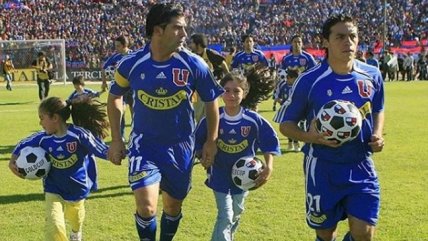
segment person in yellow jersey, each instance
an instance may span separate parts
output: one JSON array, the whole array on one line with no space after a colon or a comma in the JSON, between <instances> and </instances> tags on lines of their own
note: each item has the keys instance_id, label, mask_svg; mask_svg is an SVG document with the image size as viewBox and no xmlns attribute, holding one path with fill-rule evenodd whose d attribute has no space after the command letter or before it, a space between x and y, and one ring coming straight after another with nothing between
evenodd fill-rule
<instances>
[{"instance_id":1,"label":"person in yellow jersey","mask_svg":"<svg viewBox=\"0 0 428 241\"><path fill-rule=\"evenodd\" d=\"M51 63L48 59L45 52L41 51L37 54L37 59L33 61L32 66L32 67L36 69L37 75L37 79L38 89L39 99L42 100L46 98L48 96L50 88L49 73L49 71L51 71L53 67Z\"/></svg>"},{"instance_id":2,"label":"person in yellow jersey","mask_svg":"<svg viewBox=\"0 0 428 241\"><path fill-rule=\"evenodd\" d=\"M192 35L190 39L189 47L192 52L202 57L205 62L208 66L211 71L213 72L215 79L220 80L225 74L229 73L229 69L224 57L216 51L208 48L208 42L207 37L203 34L198 33ZM195 110L195 120L197 124L205 115L205 109L204 107L205 105L196 94L195 96L193 106Z\"/></svg>"}]
</instances>

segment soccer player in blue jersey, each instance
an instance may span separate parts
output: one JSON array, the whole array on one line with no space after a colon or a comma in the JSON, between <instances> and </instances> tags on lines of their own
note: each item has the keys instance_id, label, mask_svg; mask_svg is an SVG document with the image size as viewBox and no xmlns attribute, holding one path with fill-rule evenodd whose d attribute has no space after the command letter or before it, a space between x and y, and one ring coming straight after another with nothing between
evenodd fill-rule
<instances>
[{"instance_id":1,"label":"soccer player in blue jersey","mask_svg":"<svg viewBox=\"0 0 428 241\"><path fill-rule=\"evenodd\" d=\"M201 164L207 167L213 162L217 149L216 144L219 116L217 98L223 93L223 89L215 80L207 65L202 58L185 49L183 45L186 41L187 34L185 30L187 26L183 7L177 3L160 3L152 6L146 20L146 36L151 41L141 49L129 55L122 60L115 73L115 81L110 89L108 100L108 113L111 126L112 142L109 151L109 157L115 164L120 164L126 152L119 130L122 100L122 95L129 90L133 91L134 103L133 122L128 151L129 163L129 182L135 196L136 206L135 222L140 240L155 240L157 226L156 218L159 189L162 189L163 212L161 220L160 240L165 241L172 240L178 228L182 213L182 204L191 187L192 158L194 147L194 133L195 125L191 100L193 93L197 91L202 101L206 102L207 138L203 148Z\"/></svg>"},{"instance_id":2,"label":"soccer player in blue jersey","mask_svg":"<svg viewBox=\"0 0 428 241\"><path fill-rule=\"evenodd\" d=\"M253 36L249 35L245 35L241 38L244 44L244 50L237 53L235 55L232 60L232 61L231 65L232 69L237 69L241 71L241 72L245 74L250 68L259 63L264 66L269 66L269 64L263 52L254 48L254 40Z\"/></svg>"},{"instance_id":3,"label":"soccer player in blue jersey","mask_svg":"<svg viewBox=\"0 0 428 241\"><path fill-rule=\"evenodd\" d=\"M292 47L290 53L284 56L281 62L281 68L286 70L291 69L296 69L301 73L306 70L315 66L316 62L313 56L307 52L302 50L303 43L302 38L300 35L296 35L292 37L291 42Z\"/></svg>"},{"instance_id":4,"label":"soccer player in blue jersey","mask_svg":"<svg viewBox=\"0 0 428 241\"><path fill-rule=\"evenodd\" d=\"M48 153L51 164L51 169L43 181L46 205L46 221L45 240L62 241L66 240L77 241L82 241L82 228L85 215L84 203L90 192L92 184L87 174L87 159L94 155L103 159L107 159L108 146L97 136L103 137L107 135L108 124L105 106L88 98L83 98L73 102L66 102L57 97L49 97L41 102L39 109L40 124L44 130L36 133L18 143L14 150L8 166L16 176L22 177L16 166L16 160L21 150L27 146L41 147ZM70 223L72 231L68 240L66 233L65 218ZM76 125L65 123L71 114Z\"/></svg>"},{"instance_id":5,"label":"soccer player in blue jersey","mask_svg":"<svg viewBox=\"0 0 428 241\"><path fill-rule=\"evenodd\" d=\"M123 58L133 51L129 48L129 39L122 35L116 38L114 42L116 53L115 53L107 59L103 65L102 70L102 83L101 90L104 91L107 89L107 78L113 79L114 72L122 58ZM124 105L123 106L123 110L121 124L121 133L123 140L125 133L125 115L124 110L126 109L126 105L128 105L130 110L131 116L133 112L133 102L132 91L129 91L124 94L123 101Z\"/></svg>"},{"instance_id":6,"label":"soccer player in blue jersey","mask_svg":"<svg viewBox=\"0 0 428 241\"><path fill-rule=\"evenodd\" d=\"M298 70L296 69L288 69L287 72L286 79L284 80L280 80L280 81L277 85L274 92L274 105L278 102L282 106L290 96L291 89L293 85L299 74ZM298 141L290 138L288 138L288 151L292 151L299 152L300 150L300 145ZM299 125L303 130L305 122L300 120Z\"/></svg>"},{"instance_id":7,"label":"soccer player in blue jersey","mask_svg":"<svg viewBox=\"0 0 428 241\"><path fill-rule=\"evenodd\" d=\"M68 98L70 101L81 96L85 96L85 95L92 98L97 97L98 97L105 91L98 92L88 88L85 88L85 81L83 77L84 76L75 76L77 77L73 78L72 82L75 89L70 95Z\"/></svg>"},{"instance_id":8,"label":"soccer player in blue jersey","mask_svg":"<svg viewBox=\"0 0 428 241\"><path fill-rule=\"evenodd\" d=\"M260 95L264 95L272 91L274 83L269 74L269 68L257 69L252 68L247 77L236 73L228 74L219 82L225 89L225 93L222 95L225 106L220 108L220 119L218 139L217 141L218 151L214 162L207 170L208 177L206 181L206 185L213 190L217 206L217 219L213 231L211 241L232 241L240 220L240 216L244 210L244 201L248 194L248 191L244 191L234 185L231 175L232 167L236 161L243 157L256 155L256 151L260 148L263 153L266 166L256 179L256 187L259 187L267 182L273 170L273 155L280 154L279 140L275 131L268 121L256 112L250 110L249 107L260 99ZM206 139L207 127L206 119L203 118L199 124L196 133L196 152L200 151ZM250 86L249 82L258 83L257 86ZM247 79L256 79L258 80L247 81ZM258 91L264 89L264 94ZM246 99L245 103L242 99Z\"/></svg>"},{"instance_id":9,"label":"soccer player in blue jersey","mask_svg":"<svg viewBox=\"0 0 428 241\"><path fill-rule=\"evenodd\" d=\"M303 149L304 155L304 169L306 185L306 220L309 226L315 230L317 237L317 241L331 241L336 239L338 222L347 218L350 230L343 240L367 241L373 239L375 227L377 222L380 205L380 195L378 179L372 159L372 153L382 151L384 144L383 134L384 118L384 94L383 81L380 72L377 68L355 60L358 43L358 36L357 25L351 17L339 13L328 18L322 28L323 43L326 50L327 57L322 63L300 75L292 89L290 98L280 109L275 117L275 121L280 123L280 130L285 136L305 142ZM323 134L317 132L314 125L316 115L322 106L329 101L338 99L353 102L360 110L363 117L362 129L356 139L340 145L334 141L325 139ZM309 130L305 132L298 128L297 123L303 119L312 120Z\"/></svg>"}]
</instances>

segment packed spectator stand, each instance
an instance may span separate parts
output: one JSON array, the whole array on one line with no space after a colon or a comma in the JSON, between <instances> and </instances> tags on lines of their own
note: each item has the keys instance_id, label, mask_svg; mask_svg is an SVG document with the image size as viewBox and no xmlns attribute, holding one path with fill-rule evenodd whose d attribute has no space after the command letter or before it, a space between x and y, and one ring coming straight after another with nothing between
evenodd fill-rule
<instances>
[{"instance_id":1,"label":"packed spectator stand","mask_svg":"<svg viewBox=\"0 0 428 241\"><path fill-rule=\"evenodd\" d=\"M241 46L240 38L245 32L254 35L257 43L262 46L274 46L287 44L292 36L298 33L302 34L305 48L321 49L320 26L329 14L336 12L347 12L356 17L359 24L360 47L362 51L380 49L383 43L384 1L346 0L224 0L217 1L207 0L181 0L187 7L186 13L190 20L188 28L189 35L196 32L208 34L210 43L223 47L225 51L232 46ZM145 18L149 6L157 1L149 0L133 0L121 1L117 0L93 1L72 0L0 1L0 38L6 40L57 39L66 39L67 61L68 67L77 68L96 68L113 50L113 39L120 34L128 36L135 49L144 44ZM386 43L388 47L399 47L403 41L411 41L417 46L423 46L428 36L428 0L387 0L387 34Z\"/></svg>"}]
</instances>

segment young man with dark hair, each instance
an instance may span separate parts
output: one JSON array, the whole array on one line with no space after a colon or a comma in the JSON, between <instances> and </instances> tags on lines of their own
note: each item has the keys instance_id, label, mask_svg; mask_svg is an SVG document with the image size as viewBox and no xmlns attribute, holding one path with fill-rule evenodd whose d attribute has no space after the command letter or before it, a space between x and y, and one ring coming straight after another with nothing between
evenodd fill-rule
<instances>
[{"instance_id":1,"label":"young man with dark hair","mask_svg":"<svg viewBox=\"0 0 428 241\"><path fill-rule=\"evenodd\" d=\"M286 70L291 69L295 69L299 71L299 73L301 73L310 68L314 67L316 64L316 62L314 58L311 54L307 52L302 49L303 43L302 37L299 35L294 35L291 39L291 45L292 45L290 53L284 56L281 62L281 68Z\"/></svg>"},{"instance_id":2,"label":"young man with dark hair","mask_svg":"<svg viewBox=\"0 0 428 241\"><path fill-rule=\"evenodd\" d=\"M109 151L109 159L114 163L120 165L126 153L125 147L120 134L120 122L122 102L122 95L129 90L133 91L134 107L133 124L128 152L129 162L129 182L134 194L136 205L135 222L140 240L155 240L157 224L156 220L157 206L160 188L162 191L163 211L161 221L160 241L167 241L172 240L178 228L182 213L182 204L191 187L191 174L193 163L194 138L193 134L195 127L191 103L192 95L196 91L205 103L206 117L208 125L206 142L203 146L201 164L205 167L212 165L217 151L216 141L218 132L219 114L217 99L223 92L223 88L218 85L207 65L203 60L183 47L187 36L185 29L187 25L183 7L177 3L161 3L153 5L148 14L146 21L146 36L151 41L141 49L131 54L122 60L115 73L115 81L111 86L108 101L108 112L111 128L112 140Z\"/></svg>"},{"instance_id":3,"label":"young man with dark hair","mask_svg":"<svg viewBox=\"0 0 428 241\"><path fill-rule=\"evenodd\" d=\"M304 154L306 205L306 220L309 226L315 230L318 241L332 241L336 239L338 222L347 218L350 230L344 237L343 241L368 241L373 239L375 227L378 219L380 203L380 194L378 178L374 166L372 158L372 153L382 151L384 146L383 132L384 120L384 95L383 80L378 68L355 60L358 43L358 36L357 25L351 17L339 13L328 18L322 27L323 44L327 52L327 57L322 63L300 75L293 86L290 97L280 109L275 117L275 121L280 123L280 130L285 136L305 142L303 149ZM315 127L315 119L318 112L324 104L332 100L344 100L352 102L359 108L363 118L361 131L354 140L340 145L335 141L325 139L327 133L319 133ZM311 121L308 132L300 130L297 124L302 118Z\"/></svg>"},{"instance_id":4,"label":"young man with dark hair","mask_svg":"<svg viewBox=\"0 0 428 241\"><path fill-rule=\"evenodd\" d=\"M244 50L242 51L237 52L235 56L233 58L231 66L234 69L238 69L245 74L252 67L256 64L260 64L265 66L268 67L269 65L266 57L265 57L263 52L254 48L254 40L253 36L249 35L244 35L243 37L242 35L242 40L244 48Z\"/></svg>"}]
</instances>

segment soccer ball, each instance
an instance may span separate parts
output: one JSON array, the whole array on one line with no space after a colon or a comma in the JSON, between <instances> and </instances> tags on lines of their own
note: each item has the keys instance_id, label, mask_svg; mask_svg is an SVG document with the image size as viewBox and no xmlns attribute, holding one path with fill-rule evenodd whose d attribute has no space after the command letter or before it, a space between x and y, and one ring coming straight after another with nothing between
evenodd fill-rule
<instances>
[{"instance_id":1,"label":"soccer ball","mask_svg":"<svg viewBox=\"0 0 428 241\"><path fill-rule=\"evenodd\" d=\"M243 157L236 161L233 166L231 174L233 182L236 186L245 191L250 190L256 185L255 180L260 172L262 171L263 167L263 162L256 157Z\"/></svg>"},{"instance_id":2,"label":"soccer ball","mask_svg":"<svg viewBox=\"0 0 428 241\"><path fill-rule=\"evenodd\" d=\"M354 139L358 136L362 126L362 116L357 107L352 103L348 101L340 100L334 100L325 104L319 111L317 115L316 122L316 129L321 133L327 133L326 140L334 140L341 144L345 143Z\"/></svg>"},{"instance_id":3,"label":"soccer ball","mask_svg":"<svg viewBox=\"0 0 428 241\"><path fill-rule=\"evenodd\" d=\"M18 170L24 177L26 179L34 180L42 178L46 176L50 170L51 164L47 154L45 150L40 147L35 147L27 146L21 150L19 155L16 161L16 163Z\"/></svg>"},{"instance_id":4,"label":"soccer ball","mask_svg":"<svg viewBox=\"0 0 428 241\"><path fill-rule=\"evenodd\" d=\"M278 69L277 78L278 76L278 81L286 81L287 73L288 72L284 69Z\"/></svg>"},{"instance_id":5,"label":"soccer ball","mask_svg":"<svg viewBox=\"0 0 428 241\"><path fill-rule=\"evenodd\" d=\"M108 66L105 70L106 76L111 79L114 77L114 73L116 68L114 65L112 65Z\"/></svg>"}]
</instances>

